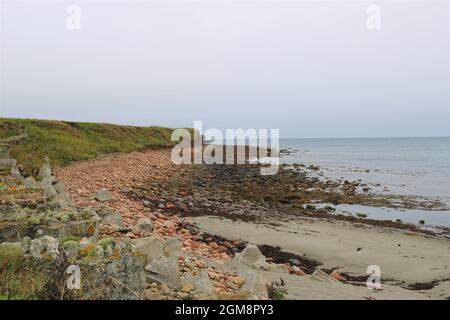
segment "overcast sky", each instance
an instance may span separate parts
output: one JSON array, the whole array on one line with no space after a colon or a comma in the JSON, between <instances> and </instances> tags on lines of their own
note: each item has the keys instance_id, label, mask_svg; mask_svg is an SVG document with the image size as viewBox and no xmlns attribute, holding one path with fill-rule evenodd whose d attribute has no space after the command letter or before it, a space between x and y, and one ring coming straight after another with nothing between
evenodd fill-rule
<instances>
[{"instance_id":1,"label":"overcast sky","mask_svg":"<svg viewBox=\"0 0 450 320\"><path fill-rule=\"evenodd\" d=\"M204 128L279 128L282 137L430 136L450 136L450 0L331 1L277 0L58 0L39 1L0 0L2 5L0 42L1 50L1 115L8 117L25 117L177 127L193 126L193 120L204 120ZM67 5L76 4L81 8L81 30L69 31L66 25ZM369 30L366 25L367 7L377 3L381 9L381 30Z\"/></svg>"}]
</instances>

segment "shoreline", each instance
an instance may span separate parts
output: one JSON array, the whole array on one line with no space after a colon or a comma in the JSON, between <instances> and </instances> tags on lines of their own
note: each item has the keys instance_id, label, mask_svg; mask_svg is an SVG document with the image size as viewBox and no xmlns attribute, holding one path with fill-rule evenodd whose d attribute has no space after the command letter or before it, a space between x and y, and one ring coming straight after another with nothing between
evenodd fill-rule
<instances>
[{"instance_id":1,"label":"shoreline","mask_svg":"<svg viewBox=\"0 0 450 320\"><path fill-rule=\"evenodd\" d=\"M222 237L281 248L278 254L289 252L315 260L327 271L338 270L350 278L355 277L361 280L365 275L364 264L369 263L370 258L364 259L359 257L376 251L376 259L381 264L386 276L394 280L386 284L395 298L440 298L441 286L448 286L445 275L450 273L450 258L446 257L450 241L428 230L422 230L413 225L392 222L333 215L326 210L318 209L311 210L299 205L298 201L305 202L315 197L320 199L338 196L342 186L345 200L363 203L368 195L358 196L352 183L339 185L321 182L311 178L305 173L282 170L281 177L262 177L254 174L258 169L258 165L232 166L209 165L193 166L176 166L171 163L169 150L150 150L122 155L112 155L92 160L79 162L58 170L57 177L65 182L76 204L81 205L95 205L94 191L103 187L111 190L115 200L109 204L120 212L126 225L133 225L137 219L147 216L146 212L172 217L193 217L202 231ZM293 182L301 186L303 192L313 186L320 190L306 195L306 199L300 198L302 190L291 191ZM355 290L358 286L347 284L343 293L347 292L349 298L353 293L363 299L362 291ZM338 250L332 246L340 236L351 243ZM400 238L405 246L390 248L385 247L386 243ZM417 271L408 270L409 263L415 263L419 262ZM337 189L330 194L322 191L331 186ZM413 288L432 287L424 291L408 290ZM418 256L419 258L402 258L398 255ZM430 253L437 243L436 256ZM342 296L334 291L329 298ZM302 297L301 293L295 293L292 298ZM312 276L308 274L304 279L307 283ZM370 234L368 240L359 239ZM300 279L292 279L291 283L295 283ZM322 238L317 242L317 233ZM406 268L403 274L399 269ZM267 190L269 185L273 190Z\"/></svg>"}]
</instances>

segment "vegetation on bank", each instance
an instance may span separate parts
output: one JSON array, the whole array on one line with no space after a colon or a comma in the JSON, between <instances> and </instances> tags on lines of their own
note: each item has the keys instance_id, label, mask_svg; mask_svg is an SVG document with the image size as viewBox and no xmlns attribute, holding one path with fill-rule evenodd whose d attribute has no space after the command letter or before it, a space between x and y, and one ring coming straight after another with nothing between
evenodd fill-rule
<instances>
[{"instance_id":1,"label":"vegetation on bank","mask_svg":"<svg viewBox=\"0 0 450 320\"><path fill-rule=\"evenodd\" d=\"M25 257L19 249L9 248L0 246L0 300L11 300L34 299L38 299L41 297L50 278L50 274L46 271L44 267L33 264Z\"/></svg>"},{"instance_id":2,"label":"vegetation on bank","mask_svg":"<svg viewBox=\"0 0 450 320\"><path fill-rule=\"evenodd\" d=\"M45 120L0 118L0 139L11 137L26 132L29 137L23 142L12 147L11 154L23 167L23 171L27 174L36 174L43 161L44 156L49 155L53 166L64 166L76 161L94 158L102 154L117 153L126 153L151 148L158 148L174 146L171 140L172 129L159 127L144 127L128 126L100 123L91 123Z\"/></svg>"}]
</instances>

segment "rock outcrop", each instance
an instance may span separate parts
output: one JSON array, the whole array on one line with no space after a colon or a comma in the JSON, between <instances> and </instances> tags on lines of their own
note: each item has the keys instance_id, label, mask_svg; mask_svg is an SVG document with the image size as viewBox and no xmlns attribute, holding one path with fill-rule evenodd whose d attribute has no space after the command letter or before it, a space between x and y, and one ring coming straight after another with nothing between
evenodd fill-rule
<instances>
[{"instance_id":1,"label":"rock outcrop","mask_svg":"<svg viewBox=\"0 0 450 320\"><path fill-rule=\"evenodd\" d=\"M65 290L65 272L69 266L80 268L82 290L66 293L68 299L233 299L237 298L254 299L265 299L263 280L258 276L247 278L216 264L212 265L205 258L211 258L220 262L230 258L229 248L209 240L209 245L200 243L204 237L196 230L191 219L150 214L137 220L134 226L125 225L121 213L107 206L114 196L107 190L102 188L94 197L99 203L94 207L75 208L63 182L53 176L50 159L46 157L37 177L23 177L14 159L0 159L0 169L5 169L0 177L0 250L13 250L38 265L51 265L52 275L46 280L53 291L47 293L47 298L51 298ZM240 263L252 266L264 265L265 259L256 245L250 245L235 259Z\"/></svg>"}]
</instances>

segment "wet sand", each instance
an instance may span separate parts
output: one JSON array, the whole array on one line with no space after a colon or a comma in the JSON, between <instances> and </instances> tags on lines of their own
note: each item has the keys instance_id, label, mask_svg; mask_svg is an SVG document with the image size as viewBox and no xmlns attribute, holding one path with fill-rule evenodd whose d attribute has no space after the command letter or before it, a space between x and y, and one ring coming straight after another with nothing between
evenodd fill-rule
<instances>
[{"instance_id":1,"label":"wet sand","mask_svg":"<svg viewBox=\"0 0 450 320\"><path fill-rule=\"evenodd\" d=\"M368 277L366 270L369 265L378 265L381 269L382 284L392 284L406 288L418 287L422 284L434 283L437 287L434 291L429 289L421 292L421 297L446 298L450 296L450 291L438 290L441 282L443 287L448 286L450 278L450 240L442 238L425 236L421 234L377 227L361 224L356 225L351 223L338 221L332 222L319 219L303 219L275 227L244 222L239 222L213 217L198 217L193 220L199 224L201 230L229 238L241 238L246 241L257 244L267 244L280 247L286 251L305 256L323 263L320 268L332 270L336 269L345 274ZM401 299L410 297L411 290L401 290L397 293ZM306 289L297 290L302 298L310 295ZM319 287L315 288L319 297L326 297L328 293L320 292ZM333 294L333 298L345 298L340 294ZM352 298L351 290L347 294L346 298ZM364 287L366 293L373 293Z\"/></svg>"}]
</instances>

